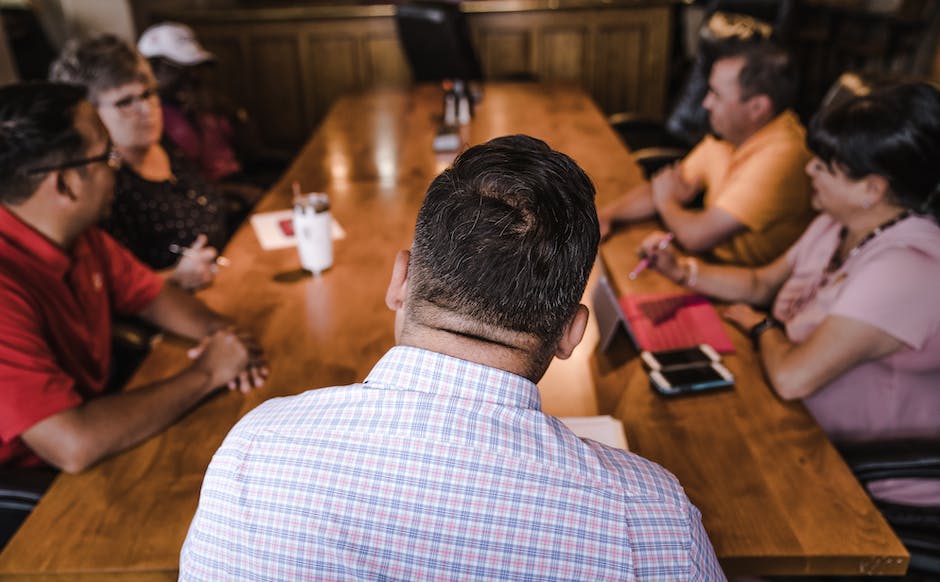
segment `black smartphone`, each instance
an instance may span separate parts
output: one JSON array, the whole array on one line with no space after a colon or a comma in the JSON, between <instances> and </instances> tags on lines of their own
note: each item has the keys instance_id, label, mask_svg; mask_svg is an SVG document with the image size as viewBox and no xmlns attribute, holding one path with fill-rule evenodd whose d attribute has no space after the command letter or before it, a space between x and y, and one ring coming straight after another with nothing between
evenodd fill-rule
<instances>
[{"instance_id":1,"label":"black smartphone","mask_svg":"<svg viewBox=\"0 0 940 582\"><path fill-rule=\"evenodd\" d=\"M706 366L711 363L720 362L720 356L712 347L706 344L687 348L652 352L643 350L641 357L645 365L651 370L659 370L678 367L699 366Z\"/></svg>"},{"instance_id":2,"label":"black smartphone","mask_svg":"<svg viewBox=\"0 0 940 582\"><path fill-rule=\"evenodd\" d=\"M733 386L734 377L724 366L719 363L712 362L704 366L687 367L656 370L650 372L651 386L659 393L666 396L700 392L718 389L724 389Z\"/></svg>"}]
</instances>

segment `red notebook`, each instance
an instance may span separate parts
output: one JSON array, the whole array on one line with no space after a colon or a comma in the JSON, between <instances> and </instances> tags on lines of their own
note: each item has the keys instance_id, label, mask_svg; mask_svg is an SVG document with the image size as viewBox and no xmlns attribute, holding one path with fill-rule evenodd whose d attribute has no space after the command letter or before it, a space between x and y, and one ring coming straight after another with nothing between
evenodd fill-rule
<instances>
[{"instance_id":1,"label":"red notebook","mask_svg":"<svg viewBox=\"0 0 940 582\"><path fill-rule=\"evenodd\" d=\"M704 296L696 294L670 294L631 295L620 297L619 302L628 326L640 348L649 351L659 351L708 344L720 353L734 353L735 349L731 340L724 328L720 317L715 309Z\"/></svg>"}]
</instances>

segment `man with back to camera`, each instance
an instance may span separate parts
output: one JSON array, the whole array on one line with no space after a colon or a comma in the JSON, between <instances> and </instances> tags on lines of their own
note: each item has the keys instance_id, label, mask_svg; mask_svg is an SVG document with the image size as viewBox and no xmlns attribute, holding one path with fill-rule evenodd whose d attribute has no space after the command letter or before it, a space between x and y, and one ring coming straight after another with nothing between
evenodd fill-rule
<instances>
[{"instance_id":1,"label":"man with back to camera","mask_svg":"<svg viewBox=\"0 0 940 582\"><path fill-rule=\"evenodd\" d=\"M630 453L578 438L557 419L542 412L537 384L553 357L567 358L580 341L588 319L588 309L579 302L596 255L599 237L592 182L570 158L529 137L517 134L470 148L431 183L420 211L411 250L397 253L385 303L396 312L394 346L361 384L316 390L267 402L248 414L229 434L207 470L199 505L181 554L180 580L333 578L338 579L528 579L708 580L724 579L696 511L673 476L659 466Z\"/></svg>"},{"instance_id":2,"label":"man with back to camera","mask_svg":"<svg viewBox=\"0 0 940 582\"><path fill-rule=\"evenodd\" d=\"M267 373L259 349L231 328L231 323L188 294L163 281L95 225L109 210L113 196L114 170L120 163L104 127L81 87L43 82L0 87L0 468L35 467L45 463L69 472L78 472L165 429L217 387L226 385L246 391L262 384ZM131 391L105 394L110 361L112 311L137 315L166 330L202 342L190 352L192 365L170 378Z\"/></svg>"},{"instance_id":3,"label":"man with back to camera","mask_svg":"<svg viewBox=\"0 0 940 582\"><path fill-rule=\"evenodd\" d=\"M602 237L606 237L615 224L652 218L657 215L681 246L693 253L710 253L721 262L754 266L770 262L788 248L802 233L814 215L810 202L810 184L804 168L812 157L805 145L805 131L797 117L789 108L795 100L797 86L795 65L787 52L768 41L733 46L714 61L709 78L709 91L703 102L713 131L720 138L706 137L679 163L658 173L652 180L631 190L599 213ZM706 191L703 209L686 208L702 188Z\"/></svg>"}]
</instances>

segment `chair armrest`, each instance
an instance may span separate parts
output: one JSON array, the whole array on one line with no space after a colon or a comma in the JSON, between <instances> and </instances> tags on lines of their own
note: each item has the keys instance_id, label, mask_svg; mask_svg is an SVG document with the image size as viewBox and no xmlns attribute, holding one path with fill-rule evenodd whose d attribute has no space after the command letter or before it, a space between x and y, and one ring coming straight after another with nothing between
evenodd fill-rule
<instances>
[{"instance_id":1,"label":"chair armrest","mask_svg":"<svg viewBox=\"0 0 940 582\"><path fill-rule=\"evenodd\" d=\"M865 483L875 480L890 478L940 478L940 440L930 440L916 439L840 446L840 453L860 482Z\"/></svg>"},{"instance_id":2,"label":"chair armrest","mask_svg":"<svg viewBox=\"0 0 940 582\"><path fill-rule=\"evenodd\" d=\"M663 120L654 118L635 112L619 112L609 115L607 118L608 123L616 128L619 127L634 127L649 128L662 127Z\"/></svg>"},{"instance_id":3,"label":"chair armrest","mask_svg":"<svg viewBox=\"0 0 940 582\"><path fill-rule=\"evenodd\" d=\"M160 329L139 318L131 316L116 317L112 322L112 339L119 347L146 353L160 334Z\"/></svg>"},{"instance_id":4,"label":"chair armrest","mask_svg":"<svg viewBox=\"0 0 940 582\"><path fill-rule=\"evenodd\" d=\"M688 154L689 150L684 148L668 147L650 147L638 150L632 153L633 158L642 168L647 179L650 179L659 169L676 162L682 159Z\"/></svg>"},{"instance_id":5,"label":"chair armrest","mask_svg":"<svg viewBox=\"0 0 940 582\"><path fill-rule=\"evenodd\" d=\"M11 510L29 511L37 503L59 472L52 469L2 469L0 473L0 509Z\"/></svg>"}]
</instances>

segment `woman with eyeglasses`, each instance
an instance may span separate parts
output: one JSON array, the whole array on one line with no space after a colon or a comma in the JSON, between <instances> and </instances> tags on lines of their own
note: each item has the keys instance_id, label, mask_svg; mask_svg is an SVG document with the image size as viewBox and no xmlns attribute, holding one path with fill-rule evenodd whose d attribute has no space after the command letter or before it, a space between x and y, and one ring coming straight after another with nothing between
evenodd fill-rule
<instances>
[{"instance_id":1,"label":"woman with eyeglasses","mask_svg":"<svg viewBox=\"0 0 940 582\"><path fill-rule=\"evenodd\" d=\"M940 273L940 91L925 83L906 83L883 87L818 114L809 127L808 145L816 155L806 169L813 183L813 204L821 213L783 257L762 268L748 269L702 264L693 258L679 255L673 247L658 248L666 235L658 232L644 241L643 250L654 259L654 268L679 284L733 304L724 312L727 319L750 335L773 389L785 400L801 399L834 443L845 444L916 438L940 440L940 304L937 300ZM883 500L908 505L940 505L940 480L908 479L871 482L870 493ZM750 306L772 306L771 315L761 315Z\"/></svg>"},{"instance_id":2,"label":"woman with eyeglasses","mask_svg":"<svg viewBox=\"0 0 940 582\"><path fill-rule=\"evenodd\" d=\"M217 250L225 244L228 234L224 204L217 192L200 178L181 156L164 148L161 142L163 123L155 79L148 63L131 45L111 34L88 40L69 42L50 70L51 80L83 85L88 89L88 96L108 130L122 164L116 175L115 198L111 215L102 225L140 259L185 289L196 289L209 285L215 277Z\"/></svg>"}]
</instances>

